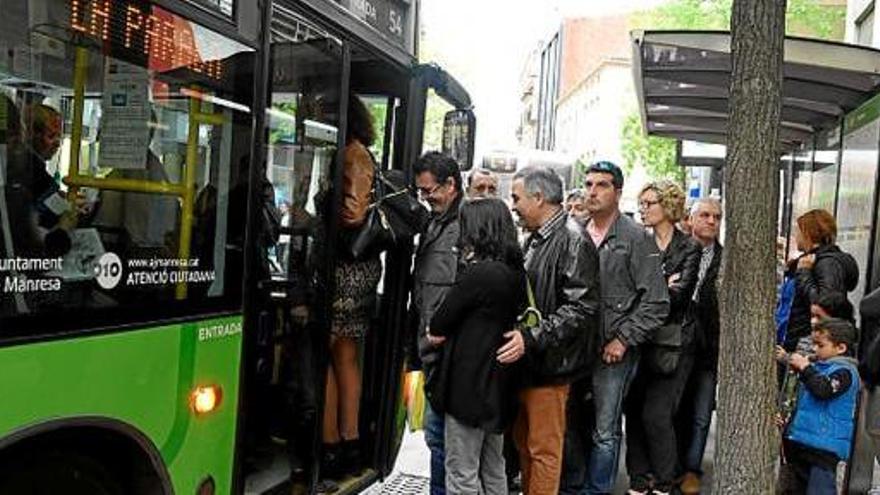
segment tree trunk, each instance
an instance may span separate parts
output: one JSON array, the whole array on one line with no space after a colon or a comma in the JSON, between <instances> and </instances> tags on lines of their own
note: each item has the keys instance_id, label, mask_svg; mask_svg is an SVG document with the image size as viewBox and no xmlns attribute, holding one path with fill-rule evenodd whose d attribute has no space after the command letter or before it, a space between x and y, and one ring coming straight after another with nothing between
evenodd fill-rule
<instances>
[{"instance_id":1,"label":"tree trunk","mask_svg":"<svg viewBox=\"0 0 880 495\"><path fill-rule=\"evenodd\" d=\"M731 48L732 65L725 179L726 237L720 292L721 325L717 451L715 459L715 480L713 494L770 494L774 492L774 467L777 456L779 436L773 422L776 393L776 370L773 358L775 331L773 316L775 301L775 246L779 189L779 133L785 12L785 0L733 0Z\"/></svg>"}]
</instances>

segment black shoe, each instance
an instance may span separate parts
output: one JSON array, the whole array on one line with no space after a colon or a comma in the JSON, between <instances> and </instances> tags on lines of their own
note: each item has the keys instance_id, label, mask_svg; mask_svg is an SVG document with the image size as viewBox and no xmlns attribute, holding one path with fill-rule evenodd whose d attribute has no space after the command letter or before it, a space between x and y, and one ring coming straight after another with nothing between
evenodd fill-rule
<instances>
[{"instance_id":1,"label":"black shoe","mask_svg":"<svg viewBox=\"0 0 880 495\"><path fill-rule=\"evenodd\" d=\"M339 485L331 480L320 480L316 486L316 492L322 494L331 494L339 491Z\"/></svg>"}]
</instances>

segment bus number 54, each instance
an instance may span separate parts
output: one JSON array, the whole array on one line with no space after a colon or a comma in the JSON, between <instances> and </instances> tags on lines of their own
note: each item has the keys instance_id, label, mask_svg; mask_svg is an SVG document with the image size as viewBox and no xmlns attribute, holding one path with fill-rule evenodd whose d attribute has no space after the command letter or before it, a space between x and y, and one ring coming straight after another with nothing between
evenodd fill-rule
<instances>
[{"instance_id":1,"label":"bus number 54","mask_svg":"<svg viewBox=\"0 0 880 495\"><path fill-rule=\"evenodd\" d=\"M389 12L389 23L388 28L391 33L401 37L403 33L401 16L399 13L392 9Z\"/></svg>"}]
</instances>

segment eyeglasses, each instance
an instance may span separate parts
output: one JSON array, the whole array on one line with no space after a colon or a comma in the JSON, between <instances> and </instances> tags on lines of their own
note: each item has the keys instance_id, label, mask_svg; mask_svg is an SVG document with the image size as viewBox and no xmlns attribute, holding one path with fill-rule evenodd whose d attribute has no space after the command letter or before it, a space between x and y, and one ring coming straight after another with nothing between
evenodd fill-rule
<instances>
[{"instance_id":1,"label":"eyeglasses","mask_svg":"<svg viewBox=\"0 0 880 495\"><path fill-rule=\"evenodd\" d=\"M638 206L639 210L646 210L650 208L652 206L660 203L660 201L658 200L650 201L646 200L642 200L644 201L639 201Z\"/></svg>"},{"instance_id":2,"label":"eyeglasses","mask_svg":"<svg viewBox=\"0 0 880 495\"><path fill-rule=\"evenodd\" d=\"M429 188L419 188L417 189L419 196L423 198L431 196L444 184L439 183Z\"/></svg>"}]
</instances>

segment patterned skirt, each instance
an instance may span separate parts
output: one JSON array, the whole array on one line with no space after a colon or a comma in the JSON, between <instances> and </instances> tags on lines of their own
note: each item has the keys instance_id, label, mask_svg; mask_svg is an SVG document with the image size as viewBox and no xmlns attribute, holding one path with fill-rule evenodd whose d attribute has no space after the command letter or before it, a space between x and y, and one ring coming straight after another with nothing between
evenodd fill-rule
<instances>
[{"instance_id":1,"label":"patterned skirt","mask_svg":"<svg viewBox=\"0 0 880 495\"><path fill-rule=\"evenodd\" d=\"M336 293L333 303L332 332L334 336L360 339L364 337L370 324L370 320L373 313L376 299L376 291L382 272L381 263L378 256L359 261L352 261L340 260L337 265L335 273Z\"/></svg>"}]
</instances>

